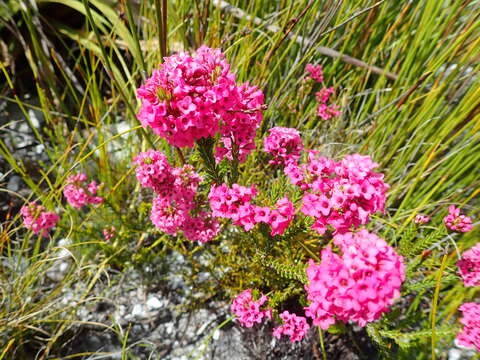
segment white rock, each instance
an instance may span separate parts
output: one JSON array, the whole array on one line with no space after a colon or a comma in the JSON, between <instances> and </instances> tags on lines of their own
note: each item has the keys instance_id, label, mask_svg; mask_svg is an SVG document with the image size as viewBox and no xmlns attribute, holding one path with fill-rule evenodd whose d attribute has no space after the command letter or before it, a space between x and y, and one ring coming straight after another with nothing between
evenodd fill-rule
<instances>
[{"instance_id":1,"label":"white rock","mask_svg":"<svg viewBox=\"0 0 480 360\"><path fill-rule=\"evenodd\" d=\"M67 246L71 244L73 242L69 239L67 238L63 238L58 241L58 246Z\"/></svg>"},{"instance_id":2,"label":"white rock","mask_svg":"<svg viewBox=\"0 0 480 360\"><path fill-rule=\"evenodd\" d=\"M276 343L276 338L272 336L271 342L271 346L272 348L275 347Z\"/></svg>"},{"instance_id":3,"label":"white rock","mask_svg":"<svg viewBox=\"0 0 480 360\"><path fill-rule=\"evenodd\" d=\"M82 307L80 307L77 311L77 316L82 320L86 320L88 319L89 311L86 309Z\"/></svg>"},{"instance_id":4,"label":"white rock","mask_svg":"<svg viewBox=\"0 0 480 360\"><path fill-rule=\"evenodd\" d=\"M70 257L72 255L71 253L66 247L71 244L71 240L70 240L66 238L63 238L58 241L58 247L60 247L60 248L57 253L57 256L60 258Z\"/></svg>"},{"instance_id":5,"label":"white rock","mask_svg":"<svg viewBox=\"0 0 480 360\"><path fill-rule=\"evenodd\" d=\"M145 312L143 306L140 304L135 304L132 310L132 315L135 317L145 317Z\"/></svg>"},{"instance_id":6,"label":"white rock","mask_svg":"<svg viewBox=\"0 0 480 360\"><path fill-rule=\"evenodd\" d=\"M43 117L42 113L39 111L31 109L30 109L26 112L28 112L28 115L32 124L35 128L39 128L41 121L41 120Z\"/></svg>"},{"instance_id":7,"label":"white rock","mask_svg":"<svg viewBox=\"0 0 480 360\"><path fill-rule=\"evenodd\" d=\"M37 145L36 145L33 149L35 153L35 154L40 155L45 153L45 146L43 144L39 144Z\"/></svg>"},{"instance_id":8,"label":"white rock","mask_svg":"<svg viewBox=\"0 0 480 360\"><path fill-rule=\"evenodd\" d=\"M117 123L116 124L117 133L122 133L127 131L130 130L131 127L130 126L126 121L121 121Z\"/></svg>"},{"instance_id":9,"label":"white rock","mask_svg":"<svg viewBox=\"0 0 480 360\"><path fill-rule=\"evenodd\" d=\"M66 262L61 262L59 266L59 270L61 273L65 273L67 270L69 266L70 265Z\"/></svg>"},{"instance_id":10,"label":"white rock","mask_svg":"<svg viewBox=\"0 0 480 360\"><path fill-rule=\"evenodd\" d=\"M45 273L48 278L53 281L58 282L62 280L65 276L68 270L69 264L66 262L55 261L51 267Z\"/></svg>"},{"instance_id":11,"label":"white rock","mask_svg":"<svg viewBox=\"0 0 480 360\"><path fill-rule=\"evenodd\" d=\"M149 309L158 309L162 307L163 305L163 304L158 298L154 297L150 297L147 301L146 304Z\"/></svg>"},{"instance_id":12,"label":"white rock","mask_svg":"<svg viewBox=\"0 0 480 360\"><path fill-rule=\"evenodd\" d=\"M457 348L453 348L448 351L448 358L449 360L453 360L468 359L474 356L475 352L475 351L470 348L465 347L459 344L457 338L456 340L455 338L454 343Z\"/></svg>"},{"instance_id":13,"label":"white rock","mask_svg":"<svg viewBox=\"0 0 480 360\"><path fill-rule=\"evenodd\" d=\"M130 318L130 316L125 314L126 312L126 307L125 305L121 305L119 306L118 306L116 311L113 314L113 318L116 323L124 323L124 322L129 320Z\"/></svg>"},{"instance_id":14,"label":"white rock","mask_svg":"<svg viewBox=\"0 0 480 360\"><path fill-rule=\"evenodd\" d=\"M170 322L165 325L165 330L167 334L172 334L174 330L174 324Z\"/></svg>"},{"instance_id":15,"label":"white rock","mask_svg":"<svg viewBox=\"0 0 480 360\"><path fill-rule=\"evenodd\" d=\"M457 349L450 349L448 353L448 359L451 360L460 360L461 358L461 351Z\"/></svg>"}]
</instances>

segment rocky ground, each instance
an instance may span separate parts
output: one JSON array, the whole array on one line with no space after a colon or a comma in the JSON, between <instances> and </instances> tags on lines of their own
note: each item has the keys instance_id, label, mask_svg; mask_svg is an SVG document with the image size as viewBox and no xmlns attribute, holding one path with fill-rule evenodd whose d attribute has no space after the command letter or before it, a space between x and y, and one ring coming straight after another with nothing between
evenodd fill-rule
<instances>
[{"instance_id":1,"label":"rocky ground","mask_svg":"<svg viewBox=\"0 0 480 360\"><path fill-rule=\"evenodd\" d=\"M176 275L182 266L186 266L181 256L176 256L172 262L174 266L166 279L158 286L139 286L143 281L139 272L134 270L116 274L111 272L109 282L100 281L100 285L95 288L95 297L100 300L78 307L77 317L84 322L108 324L116 328L117 332L108 330L101 326L80 326L75 329L74 339L64 351L64 355L85 352L108 353L108 359L121 358L122 350L126 348L140 359L157 359L176 360L199 359L228 359L233 360L262 359L322 359L319 347L318 335L316 331L311 331L308 337L300 343L292 344L286 339L278 340L272 336L272 323L250 329L244 329L231 319L229 304L218 302L207 303L201 308L186 311L191 289ZM362 330L355 335L355 341L346 337L328 335L326 342L326 351L333 355L328 358L351 360L376 358L375 351ZM72 264L66 253L53 268L52 272L61 277L63 272ZM78 285L75 289L66 289L64 296L67 302L76 301L85 286ZM129 332L127 345L122 344L118 331ZM93 355L90 359L98 359Z\"/></svg>"}]
</instances>

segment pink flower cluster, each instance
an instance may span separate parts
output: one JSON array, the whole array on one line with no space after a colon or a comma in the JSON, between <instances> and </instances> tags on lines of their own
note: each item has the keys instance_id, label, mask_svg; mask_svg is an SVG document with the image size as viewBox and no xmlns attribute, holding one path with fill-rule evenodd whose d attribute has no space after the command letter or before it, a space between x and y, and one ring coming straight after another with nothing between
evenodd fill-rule
<instances>
[{"instance_id":1,"label":"pink flower cluster","mask_svg":"<svg viewBox=\"0 0 480 360\"><path fill-rule=\"evenodd\" d=\"M279 315L283 322L281 326L274 328L273 332L273 336L279 339L283 335L289 336L292 343L297 341L301 341L307 333L310 327L306 320L306 318L301 316L297 316L296 314L292 314L287 311L284 311Z\"/></svg>"},{"instance_id":2,"label":"pink flower cluster","mask_svg":"<svg viewBox=\"0 0 480 360\"><path fill-rule=\"evenodd\" d=\"M462 258L456 263L459 268L460 274L463 280L465 286L480 286L480 242L473 247L467 251L462 254Z\"/></svg>"},{"instance_id":3,"label":"pink flower cluster","mask_svg":"<svg viewBox=\"0 0 480 360\"><path fill-rule=\"evenodd\" d=\"M274 236L283 234L286 229L289 225L293 219L295 215L295 209L293 203L286 197L285 197L278 200L275 205L273 209L270 210L270 215L268 221L265 222L270 225L272 229L271 235Z\"/></svg>"},{"instance_id":4,"label":"pink flower cluster","mask_svg":"<svg viewBox=\"0 0 480 360\"><path fill-rule=\"evenodd\" d=\"M310 64L307 64L305 70L309 73L309 77L315 81L319 83L323 83L324 79L323 74L323 70L321 65L314 65L309 63Z\"/></svg>"},{"instance_id":5,"label":"pink flower cluster","mask_svg":"<svg viewBox=\"0 0 480 360\"><path fill-rule=\"evenodd\" d=\"M86 184L87 180L87 175L83 173L79 173L69 176L67 179L67 184L64 188L63 193L69 204L75 208L79 209L86 205L91 204L98 204L103 203L104 199L101 197L96 195L99 187L95 181L92 181L88 184Z\"/></svg>"},{"instance_id":6,"label":"pink flower cluster","mask_svg":"<svg viewBox=\"0 0 480 360\"><path fill-rule=\"evenodd\" d=\"M263 295L256 301L253 298L251 289L247 289L238 295L234 300L231 306L231 310L237 317L241 325L245 327L250 328L256 323L261 323L265 318L272 319L272 313L271 309L266 309L262 310L261 308L268 300L267 296Z\"/></svg>"},{"instance_id":7,"label":"pink flower cluster","mask_svg":"<svg viewBox=\"0 0 480 360\"><path fill-rule=\"evenodd\" d=\"M297 162L300 157L303 150L303 144L298 131L292 128L278 127L274 127L269 130L270 134L264 139L264 150L273 156L273 160L270 160L269 164L284 165L290 162Z\"/></svg>"},{"instance_id":8,"label":"pink flower cluster","mask_svg":"<svg viewBox=\"0 0 480 360\"><path fill-rule=\"evenodd\" d=\"M102 233L104 237L105 241L108 241L115 237L116 233L116 228L113 226L111 226L111 227L103 229L102 232Z\"/></svg>"},{"instance_id":9,"label":"pink flower cluster","mask_svg":"<svg viewBox=\"0 0 480 360\"><path fill-rule=\"evenodd\" d=\"M136 176L142 187L150 188L157 193L161 194L166 197L173 192L172 185L175 181L174 176L172 173L172 168L168 162L167 157L161 152L153 150L149 150L141 153L134 158L134 163L137 165L136 170Z\"/></svg>"},{"instance_id":10,"label":"pink flower cluster","mask_svg":"<svg viewBox=\"0 0 480 360\"><path fill-rule=\"evenodd\" d=\"M49 229L55 226L59 219L59 216L52 212L46 212L44 206L38 205L34 202L27 205L21 207L20 213L23 217L24 225L26 228L32 230L34 234L41 232L43 237L47 237Z\"/></svg>"},{"instance_id":11,"label":"pink flower cluster","mask_svg":"<svg viewBox=\"0 0 480 360\"><path fill-rule=\"evenodd\" d=\"M225 158L232 160L236 151L240 163L244 162L251 151L255 149L255 142L256 132L259 127L263 117L261 112L264 107L264 99L263 92L256 87L247 83L237 87L232 87L233 95L229 95L237 98L230 106L230 109L223 114L220 129L221 136L220 141L222 145L216 147L215 159L218 162Z\"/></svg>"},{"instance_id":12,"label":"pink flower cluster","mask_svg":"<svg viewBox=\"0 0 480 360\"><path fill-rule=\"evenodd\" d=\"M335 89L332 87L323 87L320 91L316 92L316 99L319 104L316 112L318 116L325 120L329 120L333 117L339 116L341 113L338 106L333 104L329 104L329 100L331 95L335 94ZM310 74L309 77L319 83L323 83L324 80L323 75L323 71L320 65L314 66L311 64L307 64L306 69Z\"/></svg>"},{"instance_id":13,"label":"pink flower cluster","mask_svg":"<svg viewBox=\"0 0 480 360\"><path fill-rule=\"evenodd\" d=\"M400 296L400 287L405 278L403 259L382 239L362 228L356 233L337 234L334 238L334 244L340 248L342 255L335 253L330 246L323 250L321 256L321 262L318 266L311 260L307 271L308 283L305 287L310 305L305 308L307 316L312 318L314 324L326 329L338 319L344 322L351 321L357 322L362 327L368 323L377 319L393 304L394 300Z\"/></svg>"},{"instance_id":14,"label":"pink flower cluster","mask_svg":"<svg viewBox=\"0 0 480 360\"><path fill-rule=\"evenodd\" d=\"M444 222L447 228L453 231L463 232L467 232L471 231L473 227L472 225L472 221L470 217L464 215L460 215L460 210L453 205L451 205L448 210L449 210L449 214L444 218Z\"/></svg>"},{"instance_id":15,"label":"pink flower cluster","mask_svg":"<svg viewBox=\"0 0 480 360\"><path fill-rule=\"evenodd\" d=\"M220 227L218 221L214 218L210 212L206 211L199 211L193 216L188 216L185 221L181 228L186 238L192 241L198 241L202 243L206 243L215 237L219 233Z\"/></svg>"},{"instance_id":16,"label":"pink flower cluster","mask_svg":"<svg viewBox=\"0 0 480 360\"><path fill-rule=\"evenodd\" d=\"M462 311L463 315L461 322L464 326L463 330L458 334L456 338L460 346L470 347L474 347L478 351L480 351L480 304L471 302L462 304L459 309Z\"/></svg>"},{"instance_id":17,"label":"pink flower cluster","mask_svg":"<svg viewBox=\"0 0 480 360\"><path fill-rule=\"evenodd\" d=\"M234 224L241 226L247 231L253 228L255 224L254 217L254 205L250 202L257 193L257 191L254 186L249 187L245 187L234 183L230 189L226 184L223 184L218 186L213 185L208 196L208 197L213 216L223 218L231 219Z\"/></svg>"},{"instance_id":18,"label":"pink flower cluster","mask_svg":"<svg viewBox=\"0 0 480 360\"><path fill-rule=\"evenodd\" d=\"M429 222L431 220L429 216L421 214L417 214L414 220L415 223L418 224L425 224Z\"/></svg>"},{"instance_id":19,"label":"pink flower cluster","mask_svg":"<svg viewBox=\"0 0 480 360\"><path fill-rule=\"evenodd\" d=\"M383 174L372 171L379 166L368 156L362 156L358 154L348 155L340 162L336 162L331 159L323 157L318 157L316 152L310 150L307 164L298 165L290 162L284 169L286 174L291 179L292 183L304 190L302 211L305 215L314 217L316 221L312 226L318 233L323 234L327 231L329 224L338 232L347 232L352 226L356 227L368 223L370 214L384 211L385 194L389 187L383 180Z\"/></svg>"},{"instance_id":20,"label":"pink flower cluster","mask_svg":"<svg viewBox=\"0 0 480 360\"><path fill-rule=\"evenodd\" d=\"M339 116L341 113L338 106L334 104L328 104L329 99L331 95L335 93L334 87L324 88L316 93L316 98L319 104L316 112L318 116L325 120L329 120L333 117Z\"/></svg>"},{"instance_id":21,"label":"pink flower cluster","mask_svg":"<svg viewBox=\"0 0 480 360\"><path fill-rule=\"evenodd\" d=\"M255 148L254 140L257 129L262 119L263 93L255 87L248 84L237 85L234 74L230 70L230 65L226 62L224 54L220 50L201 46L193 56L183 52L164 58L164 62L159 69L154 70L151 77L136 91L142 102L138 117L144 127L151 127L155 133L164 138L172 145L180 147L192 147L196 141L202 138L213 137L220 132L222 145L217 148L216 159L232 158L232 149L238 151L240 162L242 162L251 150Z\"/></svg>"},{"instance_id":22,"label":"pink flower cluster","mask_svg":"<svg viewBox=\"0 0 480 360\"><path fill-rule=\"evenodd\" d=\"M293 204L285 197L277 201L273 208L265 207L260 207L251 203L257 192L254 186L250 187L245 187L234 183L230 189L225 183L219 186L212 186L208 197L213 216L223 218L231 219L235 225L241 226L247 231L251 230L257 223L263 222L270 225L272 229L271 235L274 236L283 233L293 219L295 214L295 210Z\"/></svg>"},{"instance_id":23,"label":"pink flower cluster","mask_svg":"<svg viewBox=\"0 0 480 360\"><path fill-rule=\"evenodd\" d=\"M134 160L137 178L143 187L152 188L158 195L153 201L150 219L157 228L170 235L176 235L178 231L182 231L189 240L194 241L206 242L212 239L219 233L219 223L209 213L199 208L204 204L196 199L197 189L202 179L189 164L178 168L172 168L168 162L165 155L158 151L150 150L137 155Z\"/></svg>"}]
</instances>

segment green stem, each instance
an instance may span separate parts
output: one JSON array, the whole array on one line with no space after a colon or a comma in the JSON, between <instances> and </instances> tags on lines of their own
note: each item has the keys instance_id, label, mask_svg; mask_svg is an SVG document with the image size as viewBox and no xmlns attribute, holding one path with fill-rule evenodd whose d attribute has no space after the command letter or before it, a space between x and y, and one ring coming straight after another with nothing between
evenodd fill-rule
<instances>
[{"instance_id":1,"label":"green stem","mask_svg":"<svg viewBox=\"0 0 480 360\"><path fill-rule=\"evenodd\" d=\"M432 332L431 341L431 348L432 360L436 360L436 355L435 351L436 345L436 315L439 295L442 276L446 265L446 261L448 256L449 255L445 252L444 256L443 256L441 265L437 275L435 292L432 306L431 315L431 334Z\"/></svg>"},{"instance_id":2,"label":"green stem","mask_svg":"<svg viewBox=\"0 0 480 360\"><path fill-rule=\"evenodd\" d=\"M324 343L323 332L321 328L319 326L318 329L320 343L322 354L323 360L327 360L327 358Z\"/></svg>"},{"instance_id":3,"label":"green stem","mask_svg":"<svg viewBox=\"0 0 480 360\"><path fill-rule=\"evenodd\" d=\"M39 254L40 250L41 243L43 239L42 232L44 230L41 230L38 234L38 236L36 240L33 254L32 258L36 257Z\"/></svg>"},{"instance_id":4,"label":"green stem","mask_svg":"<svg viewBox=\"0 0 480 360\"><path fill-rule=\"evenodd\" d=\"M179 147L175 147L176 150L178 155L179 155L180 161L182 166L186 164L185 158L182 151Z\"/></svg>"},{"instance_id":5,"label":"green stem","mask_svg":"<svg viewBox=\"0 0 480 360\"><path fill-rule=\"evenodd\" d=\"M233 137L231 137L232 149L232 153L231 170L229 173L229 186L231 186L235 183L237 182L239 175L239 169L238 171L239 163L239 148L237 144L234 141Z\"/></svg>"},{"instance_id":6,"label":"green stem","mask_svg":"<svg viewBox=\"0 0 480 360\"><path fill-rule=\"evenodd\" d=\"M216 184L222 184L223 180L219 172L213 153L214 139L210 137L206 138L202 138L197 141L198 149L199 152L205 167L205 169L210 179Z\"/></svg>"},{"instance_id":7,"label":"green stem","mask_svg":"<svg viewBox=\"0 0 480 360\"><path fill-rule=\"evenodd\" d=\"M319 257L310 249L304 244L303 243L301 239L297 239L298 242L301 246L303 248L317 261L319 262L321 261Z\"/></svg>"},{"instance_id":8,"label":"green stem","mask_svg":"<svg viewBox=\"0 0 480 360\"><path fill-rule=\"evenodd\" d=\"M162 39L161 43L163 56L167 56L167 51L168 47L167 45L168 37L167 14L168 8L167 10L168 3L167 5L167 0L162 0Z\"/></svg>"},{"instance_id":9,"label":"green stem","mask_svg":"<svg viewBox=\"0 0 480 360\"><path fill-rule=\"evenodd\" d=\"M161 57L161 62L163 62L163 59L166 55L165 51L163 38L164 38L163 30L164 30L162 14L163 10L161 5L160 0L155 0L155 6L157 25L158 38L159 46Z\"/></svg>"}]
</instances>

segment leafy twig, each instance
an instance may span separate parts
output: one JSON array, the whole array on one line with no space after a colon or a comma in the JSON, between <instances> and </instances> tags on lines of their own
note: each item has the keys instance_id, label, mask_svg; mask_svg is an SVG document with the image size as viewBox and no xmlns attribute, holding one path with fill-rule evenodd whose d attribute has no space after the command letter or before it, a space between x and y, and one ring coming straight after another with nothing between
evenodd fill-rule
<instances>
[{"instance_id":1,"label":"leafy twig","mask_svg":"<svg viewBox=\"0 0 480 360\"><path fill-rule=\"evenodd\" d=\"M223 183L223 180L219 172L219 170L214 158L213 151L214 139L210 137L206 138L202 138L197 141L198 146L198 150L205 166L205 169L209 177L214 183L219 184Z\"/></svg>"}]
</instances>

